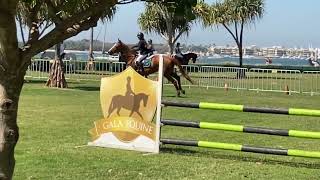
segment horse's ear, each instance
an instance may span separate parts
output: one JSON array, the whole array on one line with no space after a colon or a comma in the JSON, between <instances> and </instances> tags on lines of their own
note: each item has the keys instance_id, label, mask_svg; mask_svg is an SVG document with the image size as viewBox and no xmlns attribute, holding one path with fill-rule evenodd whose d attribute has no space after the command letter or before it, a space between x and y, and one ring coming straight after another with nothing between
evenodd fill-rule
<instances>
[{"instance_id":1,"label":"horse's ear","mask_svg":"<svg viewBox=\"0 0 320 180\"><path fill-rule=\"evenodd\" d=\"M120 39L118 37L118 43L122 43Z\"/></svg>"}]
</instances>

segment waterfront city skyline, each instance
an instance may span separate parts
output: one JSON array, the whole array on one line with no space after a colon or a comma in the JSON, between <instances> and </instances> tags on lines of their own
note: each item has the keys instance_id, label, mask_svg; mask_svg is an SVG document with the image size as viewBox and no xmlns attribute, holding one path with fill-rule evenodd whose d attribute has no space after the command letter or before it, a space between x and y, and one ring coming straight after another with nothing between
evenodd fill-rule
<instances>
[{"instance_id":1,"label":"waterfront city skyline","mask_svg":"<svg viewBox=\"0 0 320 180\"><path fill-rule=\"evenodd\" d=\"M265 15L253 25L245 28L244 38L245 42L245 46L256 45L261 47L276 46L295 47L299 48L302 47L306 48L311 47L320 47L320 35L316 30L320 28L320 24L316 22L319 16L320 18L320 11L318 11L318 7L320 7L320 1L308 0L280 0L265 0ZM106 28L106 42L114 42L119 38L128 43L136 43L136 35L140 30L137 21L139 14L144 11L144 3L138 2L125 5L119 5L116 13L113 19L105 24L99 23L95 30L95 39L102 40L105 28ZM180 42L189 45L193 44L200 45L198 44L234 45L234 41L224 28L220 27L217 29L203 28L200 23L197 23L192 26L192 30L188 37L183 37L179 39ZM165 43L161 37L155 34L146 34L146 38L152 38L155 43ZM71 38L72 40L89 39L89 31L86 31L79 34L78 36ZM211 3L215 0L206 0L207 3Z\"/></svg>"}]
</instances>

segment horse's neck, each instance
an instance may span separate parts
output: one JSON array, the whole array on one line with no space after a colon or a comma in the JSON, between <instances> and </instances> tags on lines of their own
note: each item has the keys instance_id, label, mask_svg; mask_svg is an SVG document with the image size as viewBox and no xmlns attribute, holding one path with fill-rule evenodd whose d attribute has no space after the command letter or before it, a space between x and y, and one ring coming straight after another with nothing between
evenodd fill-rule
<instances>
[{"instance_id":1,"label":"horse's neck","mask_svg":"<svg viewBox=\"0 0 320 180\"><path fill-rule=\"evenodd\" d=\"M144 94L140 93L136 95L136 98L137 96L140 102L142 101L145 105L147 102L147 96Z\"/></svg>"},{"instance_id":2,"label":"horse's neck","mask_svg":"<svg viewBox=\"0 0 320 180\"><path fill-rule=\"evenodd\" d=\"M127 64L132 62L135 58L136 55L134 51L129 49L129 47L125 46L125 47L122 53L124 57L126 62L127 62Z\"/></svg>"},{"instance_id":3,"label":"horse's neck","mask_svg":"<svg viewBox=\"0 0 320 180\"><path fill-rule=\"evenodd\" d=\"M191 58L196 58L196 56L192 53L187 53L186 55L185 53L185 59L187 63Z\"/></svg>"},{"instance_id":4,"label":"horse's neck","mask_svg":"<svg viewBox=\"0 0 320 180\"><path fill-rule=\"evenodd\" d=\"M188 53L184 55L185 59L189 60L191 56L191 55L192 54Z\"/></svg>"}]
</instances>

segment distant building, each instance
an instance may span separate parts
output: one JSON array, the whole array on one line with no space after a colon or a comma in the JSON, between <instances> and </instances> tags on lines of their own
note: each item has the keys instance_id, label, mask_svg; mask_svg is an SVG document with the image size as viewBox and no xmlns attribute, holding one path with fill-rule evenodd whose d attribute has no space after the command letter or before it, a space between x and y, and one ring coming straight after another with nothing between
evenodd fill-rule
<instances>
[{"instance_id":1,"label":"distant building","mask_svg":"<svg viewBox=\"0 0 320 180\"><path fill-rule=\"evenodd\" d=\"M313 56L320 57L320 50L316 48L310 48L306 49L302 48L286 48L281 46L277 46L267 47L260 48L254 45L250 46L243 47L243 56L260 56L278 58L307 58ZM238 47L236 46L229 46L231 45L221 46L212 45L207 47L207 51L203 51L199 54L202 54L206 56L211 56L216 54L224 56L239 56Z\"/></svg>"},{"instance_id":2,"label":"distant building","mask_svg":"<svg viewBox=\"0 0 320 180\"><path fill-rule=\"evenodd\" d=\"M249 46L244 48L243 53L244 51L243 55L250 56L259 56L259 50L258 52L259 48L258 48L254 45L253 46Z\"/></svg>"}]
</instances>

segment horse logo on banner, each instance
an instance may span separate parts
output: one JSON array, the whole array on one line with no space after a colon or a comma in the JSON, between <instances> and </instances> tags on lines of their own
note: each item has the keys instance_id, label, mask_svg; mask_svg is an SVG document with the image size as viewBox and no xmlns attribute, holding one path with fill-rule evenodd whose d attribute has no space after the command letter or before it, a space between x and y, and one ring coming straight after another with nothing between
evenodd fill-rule
<instances>
[{"instance_id":1,"label":"horse logo on banner","mask_svg":"<svg viewBox=\"0 0 320 180\"><path fill-rule=\"evenodd\" d=\"M157 105L157 82L145 78L136 72L133 68L129 67L123 72L117 75L110 77L102 78L101 82L100 95L101 106L104 118L94 123L96 125L89 132L92 136L93 141L88 143L89 145L96 146L117 148L142 151L150 152L154 152L154 149L158 149L158 145L156 145L156 126L153 120Z\"/></svg>"}]
</instances>

